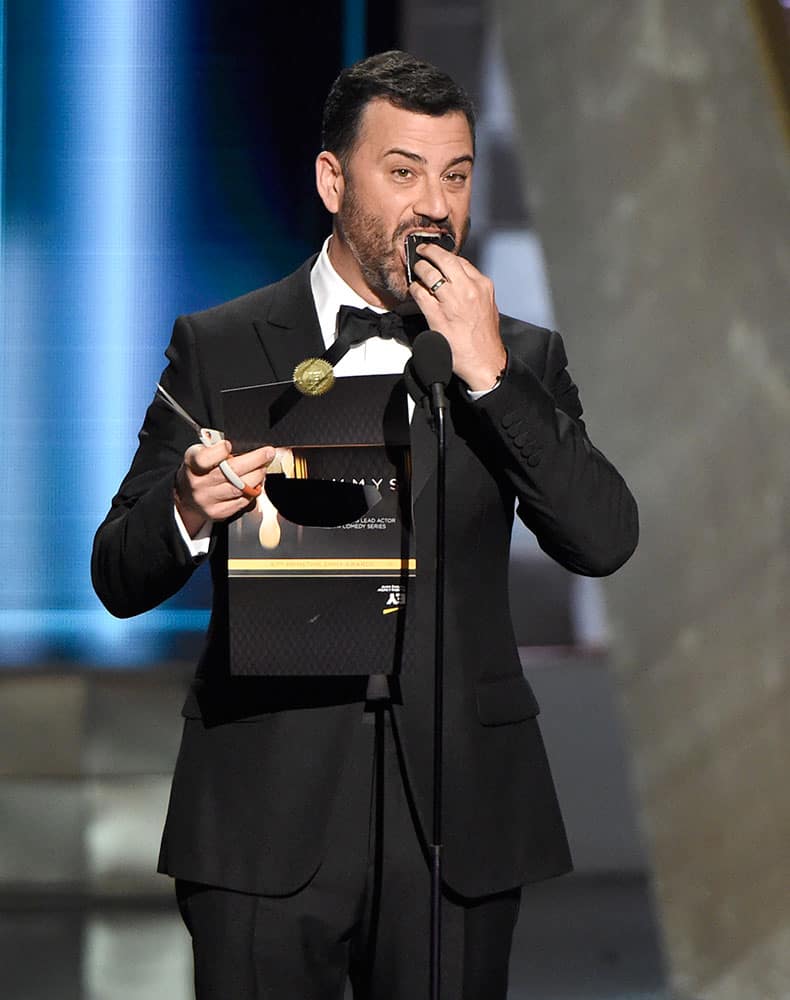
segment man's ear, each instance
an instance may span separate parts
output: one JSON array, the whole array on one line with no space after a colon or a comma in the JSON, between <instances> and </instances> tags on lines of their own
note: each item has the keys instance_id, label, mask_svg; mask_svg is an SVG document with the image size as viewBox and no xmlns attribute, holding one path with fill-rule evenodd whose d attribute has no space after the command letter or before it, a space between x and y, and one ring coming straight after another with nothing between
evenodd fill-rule
<instances>
[{"instance_id":1,"label":"man's ear","mask_svg":"<svg viewBox=\"0 0 790 1000\"><path fill-rule=\"evenodd\" d=\"M345 186L342 167L339 160L332 152L324 150L318 156L316 160L316 184L319 195L327 210L332 214L337 214L342 204Z\"/></svg>"}]
</instances>

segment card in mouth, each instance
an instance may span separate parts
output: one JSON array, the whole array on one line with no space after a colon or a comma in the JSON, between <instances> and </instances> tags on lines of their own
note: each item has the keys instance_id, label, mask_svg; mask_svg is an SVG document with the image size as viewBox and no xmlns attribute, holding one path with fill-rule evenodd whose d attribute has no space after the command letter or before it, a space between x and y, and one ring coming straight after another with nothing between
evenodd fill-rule
<instances>
[{"instance_id":1,"label":"card in mouth","mask_svg":"<svg viewBox=\"0 0 790 1000\"><path fill-rule=\"evenodd\" d=\"M405 240L407 281L409 285L415 280L414 269L417 260L424 259L417 251L417 247L422 244L435 244L450 252L455 249L455 241L449 233L422 233L416 232L408 235Z\"/></svg>"}]
</instances>

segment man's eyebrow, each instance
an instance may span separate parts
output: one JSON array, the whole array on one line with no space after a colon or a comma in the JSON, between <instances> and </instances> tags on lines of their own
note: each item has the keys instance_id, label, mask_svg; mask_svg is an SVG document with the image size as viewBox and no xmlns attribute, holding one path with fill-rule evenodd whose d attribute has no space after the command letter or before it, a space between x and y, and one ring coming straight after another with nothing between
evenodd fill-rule
<instances>
[{"instance_id":1,"label":"man's eyebrow","mask_svg":"<svg viewBox=\"0 0 790 1000\"><path fill-rule=\"evenodd\" d=\"M383 156L395 155L399 155L412 161L422 164L427 162L425 158L419 154L412 151L397 147L393 147L384 152ZM474 164L474 158L472 154L463 154L449 161L444 168L445 170L463 163Z\"/></svg>"}]
</instances>

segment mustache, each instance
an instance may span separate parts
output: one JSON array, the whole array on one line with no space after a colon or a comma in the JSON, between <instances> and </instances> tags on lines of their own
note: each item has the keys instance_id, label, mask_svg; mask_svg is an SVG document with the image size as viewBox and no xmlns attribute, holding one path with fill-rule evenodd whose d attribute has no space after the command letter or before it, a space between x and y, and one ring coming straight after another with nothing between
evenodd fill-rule
<instances>
[{"instance_id":1,"label":"mustache","mask_svg":"<svg viewBox=\"0 0 790 1000\"><path fill-rule=\"evenodd\" d=\"M458 244L457 233L448 218L443 220L438 220L427 217L415 215L412 219L400 225L396 230L394 236L395 242L398 243L404 236L408 232L416 229L431 232L435 231L447 233L452 237L457 247Z\"/></svg>"}]
</instances>

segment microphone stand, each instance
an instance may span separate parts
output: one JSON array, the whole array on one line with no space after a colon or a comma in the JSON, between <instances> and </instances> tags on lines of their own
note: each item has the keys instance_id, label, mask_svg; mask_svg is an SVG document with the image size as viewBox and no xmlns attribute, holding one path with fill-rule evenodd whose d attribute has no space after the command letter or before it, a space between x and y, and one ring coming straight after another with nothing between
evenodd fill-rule
<instances>
[{"instance_id":1,"label":"microphone stand","mask_svg":"<svg viewBox=\"0 0 790 1000\"><path fill-rule=\"evenodd\" d=\"M429 850L431 891L430 896L430 1000L440 1000L441 989L442 816L443 794L443 715L445 548L446 446L446 399L444 391L452 376L452 355L449 343L441 333L427 329L414 340L412 358L404 372L408 384L413 383L416 389L429 397L437 438L437 482L435 538L436 544L434 590L434 691L433 736L433 808L431 836Z\"/></svg>"},{"instance_id":2,"label":"microphone stand","mask_svg":"<svg viewBox=\"0 0 790 1000\"><path fill-rule=\"evenodd\" d=\"M430 1000L441 1000L441 918L443 759L443 688L444 652L445 538L446 448L445 412L446 402L442 382L434 382L431 387L432 402L437 436L437 480L435 590L433 776L433 803L432 840L429 846L431 874L430 925Z\"/></svg>"}]
</instances>

